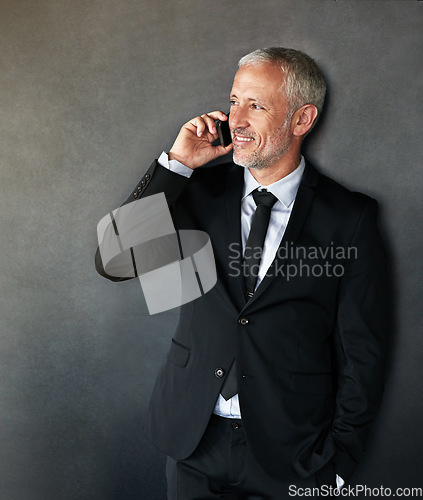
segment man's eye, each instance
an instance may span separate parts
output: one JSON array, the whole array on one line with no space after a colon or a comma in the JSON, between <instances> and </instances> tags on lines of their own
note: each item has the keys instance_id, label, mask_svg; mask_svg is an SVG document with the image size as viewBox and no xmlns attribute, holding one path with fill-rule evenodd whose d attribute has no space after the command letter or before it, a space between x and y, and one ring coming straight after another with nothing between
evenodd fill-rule
<instances>
[{"instance_id":1,"label":"man's eye","mask_svg":"<svg viewBox=\"0 0 423 500\"><path fill-rule=\"evenodd\" d=\"M232 106L234 106L238 103L236 101L232 100L231 99L230 104Z\"/></svg>"},{"instance_id":2,"label":"man's eye","mask_svg":"<svg viewBox=\"0 0 423 500\"><path fill-rule=\"evenodd\" d=\"M262 107L256 104L253 104L252 107L257 110L259 110L263 109Z\"/></svg>"}]
</instances>

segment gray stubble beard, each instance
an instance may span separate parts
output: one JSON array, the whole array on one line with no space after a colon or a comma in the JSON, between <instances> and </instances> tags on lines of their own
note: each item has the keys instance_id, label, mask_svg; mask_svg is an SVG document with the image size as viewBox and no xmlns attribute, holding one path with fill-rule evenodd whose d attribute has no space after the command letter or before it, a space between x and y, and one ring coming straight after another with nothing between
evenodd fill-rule
<instances>
[{"instance_id":1,"label":"gray stubble beard","mask_svg":"<svg viewBox=\"0 0 423 500\"><path fill-rule=\"evenodd\" d=\"M234 145L233 157L233 161L235 164L244 168L249 168L257 170L261 170L269 167L282 158L290 148L292 142L286 133L292 119L287 117L284 123L279 128L275 134L279 132L284 135L284 139L279 146L277 151L271 153L264 157L263 158L259 151L255 151L251 154L251 158L247 158L247 162L239 161L236 160L236 150Z\"/></svg>"}]
</instances>

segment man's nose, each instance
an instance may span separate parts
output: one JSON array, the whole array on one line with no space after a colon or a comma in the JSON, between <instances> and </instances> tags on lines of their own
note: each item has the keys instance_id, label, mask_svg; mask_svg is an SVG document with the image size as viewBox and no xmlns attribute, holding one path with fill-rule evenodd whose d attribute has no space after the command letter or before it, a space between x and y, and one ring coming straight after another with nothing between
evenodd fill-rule
<instances>
[{"instance_id":1,"label":"man's nose","mask_svg":"<svg viewBox=\"0 0 423 500\"><path fill-rule=\"evenodd\" d=\"M239 106L240 107L232 107L230 112L229 119L229 125L231 129L242 128L247 128L249 125L248 118L246 110Z\"/></svg>"}]
</instances>

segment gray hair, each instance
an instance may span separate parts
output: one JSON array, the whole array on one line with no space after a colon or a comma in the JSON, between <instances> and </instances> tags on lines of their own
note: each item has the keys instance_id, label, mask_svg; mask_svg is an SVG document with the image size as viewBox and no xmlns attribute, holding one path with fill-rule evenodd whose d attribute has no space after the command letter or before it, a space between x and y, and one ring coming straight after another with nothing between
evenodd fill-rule
<instances>
[{"instance_id":1,"label":"gray hair","mask_svg":"<svg viewBox=\"0 0 423 500\"><path fill-rule=\"evenodd\" d=\"M238 64L239 68L243 66L270 63L280 67L285 75L284 83L281 86L281 90L287 99L289 104L289 112L292 116L295 111L305 104L313 104L318 108L319 116L323 107L326 91L326 84L325 79L320 69L312 58L300 51L292 49L279 47L257 49L241 58Z\"/></svg>"}]
</instances>

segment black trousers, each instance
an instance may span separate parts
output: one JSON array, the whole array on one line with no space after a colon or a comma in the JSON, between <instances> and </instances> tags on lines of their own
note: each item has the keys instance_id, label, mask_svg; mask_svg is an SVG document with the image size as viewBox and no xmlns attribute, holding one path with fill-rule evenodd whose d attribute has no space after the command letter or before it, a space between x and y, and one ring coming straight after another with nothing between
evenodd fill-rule
<instances>
[{"instance_id":1,"label":"black trousers","mask_svg":"<svg viewBox=\"0 0 423 500\"><path fill-rule=\"evenodd\" d=\"M211 500L215 499L236 500L283 500L292 498L293 488L307 488L320 487L325 484L336 486L336 476L331 462L315 475L303 480L298 480L295 484L268 476L264 470L258 465L250 452L246 443L242 420L224 418L213 415L204 436L196 450L188 459L178 461L168 457L166 470L168 494L168 500Z\"/></svg>"}]
</instances>

